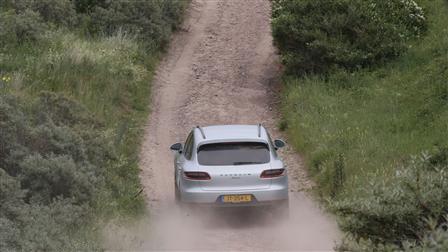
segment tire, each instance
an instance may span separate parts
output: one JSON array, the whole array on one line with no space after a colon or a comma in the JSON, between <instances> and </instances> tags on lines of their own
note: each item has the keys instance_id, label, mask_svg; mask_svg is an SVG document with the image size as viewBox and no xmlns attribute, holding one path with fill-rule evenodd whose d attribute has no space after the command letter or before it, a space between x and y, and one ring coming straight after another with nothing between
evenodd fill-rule
<instances>
[{"instance_id":1,"label":"tire","mask_svg":"<svg viewBox=\"0 0 448 252\"><path fill-rule=\"evenodd\" d=\"M178 188L176 184L174 186L175 199L175 203L178 205L182 204L181 203L181 196Z\"/></svg>"},{"instance_id":2,"label":"tire","mask_svg":"<svg viewBox=\"0 0 448 252\"><path fill-rule=\"evenodd\" d=\"M182 202L181 195L179 190L177 186L175 184L175 190L174 188L175 194L175 202L181 214L186 216L190 216L192 213L191 207L186 203Z\"/></svg>"}]
</instances>

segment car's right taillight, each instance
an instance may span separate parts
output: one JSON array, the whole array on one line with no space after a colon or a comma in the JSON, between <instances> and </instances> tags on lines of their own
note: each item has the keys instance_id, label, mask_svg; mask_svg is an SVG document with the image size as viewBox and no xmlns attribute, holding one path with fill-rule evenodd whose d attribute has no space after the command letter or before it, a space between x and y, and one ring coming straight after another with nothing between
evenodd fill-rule
<instances>
[{"instance_id":1,"label":"car's right taillight","mask_svg":"<svg viewBox=\"0 0 448 252\"><path fill-rule=\"evenodd\" d=\"M190 172L184 172L184 175L186 179L193 180L210 180L211 178L209 174L205 172L201 172L194 171Z\"/></svg>"},{"instance_id":2,"label":"car's right taillight","mask_svg":"<svg viewBox=\"0 0 448 252\"><path fill-rule=\"evenodd\" d=\"M284 176L286 174L286 170L282 168L283 169L273 169L265 170L261 173L260 178L274 178Z\"/></svg>"}]
</instances>

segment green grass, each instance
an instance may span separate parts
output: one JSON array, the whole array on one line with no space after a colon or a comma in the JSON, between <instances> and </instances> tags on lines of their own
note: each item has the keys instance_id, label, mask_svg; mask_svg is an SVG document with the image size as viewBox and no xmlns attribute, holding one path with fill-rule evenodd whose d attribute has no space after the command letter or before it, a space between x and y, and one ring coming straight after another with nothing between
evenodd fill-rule
<instances>
[{"instance_id":1,"label":"green grass","mask_svg":"<svg viewBox=\"0 0 448 252\"><path fill-rule=\"evenodd\" d=\"M59 247L67 249L93 248L101 245L98 230L111 219L124 221L138 217L147 212L143 197L137 194L141 188L139 176L138 157L144 123L147 119L149 107L150 88L154 69L161 52L149 51L135 39L119 33L114 36L92 39L83 39L73 34L59 31L51 34L47 42L43 41L36 44L22 44L2 52L0 59L0 95L13 94L26 104L31 104L44 91L59 93L84 106L100 125L90 125L102 134L91 136L106 139L107 145L102 147L113 153L105 170L105 186L97 193L87 216L90 224L70 232L79 242L77 248Z\"/></svg>"},{"instance_id":2,"label":"green grass","mask_svg":"<svg viewBox=\"0 0 448 252\"><path fill-rule=\"evenodd\" d=\"M419 185L419 170L424 170L420 166L416 167L412 162L412 156L421 156L421 153L434 154L442 161L448 146L448 1L425 1L429 27L426 35L410 44L407 53L383 66L354 72L336 71L324 77L317 75L301 77L285 76L282 107L283 117L281 125L288 133L290 142L305 158L310 174L317 183L315 193L335 210L337 214L341 214L340 222L342 229L366 240L392 242L415 239L426 230L425 218L431 218L443 223L444 210L440 210L443 200L435 200L445 194L435 185ZM421 181L434 181L438 177L442 182L445 175L437 175L438 170L432 168L423 172ZM420 207L421 197L426 194L423 200L434 208L427 208L423 202ZM414 232L406 233L408 227L419 227ZM440 161L437 165L447 165ZM394 227L385 231L384 227ZM404 204L407 196L408 205Z\"/></svg>"},{"instance_id":3,"label":"green grass","mask_svg":"<svg viewBox=\"0 0 448 252\"><path fill-rule=\"evenodd\" d=\"M104 3L100 1L64 1L8 1L0 9L1 36L0 57L0 128L2 132L0 160L0 194L5 196L0 198L0 247L13 250L39 249L44 250L92 250L101 248L101 230L110 221L117 223L137 219L147 212L141 190L139 176L138 157L144 126L148 115L151 83L155 68L172 32L180 23L189 1L115 1ZM90 193L87 199L76 184L88 179L98 181L86 187ZM89 5L93 10L86 12L78 9L74 4ZM60 194L60 182L70 193ZM27 183L28 176L34 176L33 172L40 174ZM29 160L41 160L39 164L25 163ZM69 185L64 179L70 180L75 186ZM24 214L29 208L32 214ZM84 169L73 169L74 165ZM67 160L63 164L57 160ZM63 175L52 175L59 172ZM33 197L39 200L28 200Z\"/></svg>"},{"instance_id":4,"label":"green grass","mask_svg":"<svg viewBox=\"0 0 448 252\"><path fill-rule=\"evenodd\" d=\"M408 53L397 60L381 68L364 70L352 73L342 71L331 74L328 78L314 76L301 78L286 77L284 81L285 85L283 111L284 118L290 138L294 146L305 155L311 173L318 181L321 195L330 196L332 180L331 176L333 163L340 153L344 156L346 181L345 190L370 180L369 175L379 171L386 176L393 171L395 165L422 151L431 151L439 146L446 146L448 137L448 69L448 19L446 2L436 1L429 10L430 24L429 35L410 45Z\"/></svg>"},{"instance_id":5,"label":"green grass","mask_svg":"<svg viewBox=\"0 0 448 252\"><path fill-rule=\"evenodd\" d=\"M26 44L11 49L3 54L0 63L0 67L3 71L2 76L11 80L2 82L3 88L2 92L21 94L29 99L44 91L61 93L81 103L103 124L105 136L111 141L116 148L118 160L109 166L111 185L115 185L113 195L99 201L99 207L111 211L111 205L124 215L128 212L137 213L144 211L144 205L141 197L133 197L140 189L138 174L138 152L143 123L146 119L149 106L150 85L154 67L160 54L154 52L150 54L133 38L119 33L114 36L95 39L91 40L83 39L73 34L62 32L52 32L48 41L37 45ZM101 204L108 204L102 207Z\"/></svg>"}]
</instances>

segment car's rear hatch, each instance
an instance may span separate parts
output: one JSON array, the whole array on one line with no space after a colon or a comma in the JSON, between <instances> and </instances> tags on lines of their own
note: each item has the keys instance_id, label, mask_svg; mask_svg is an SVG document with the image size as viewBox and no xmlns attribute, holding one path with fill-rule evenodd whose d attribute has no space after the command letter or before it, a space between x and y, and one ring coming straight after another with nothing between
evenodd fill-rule
<instances>
[{"instance_id":1,"label":"car's rear hatch","mask_svg":"<svg viewBox=\"0 0 448 252\"><path fill-rule=\"evenodd\" d=\"M206 181L200 181L202 190L207 191L238 191L257 190L268 189L271 184L271 179L261 179L260 176L264 170L270 169L269 163L264 164L239 165L233 166L201 166L200 170L206 172L210 175L211 179Z\"/></svg>"}]
</instances>

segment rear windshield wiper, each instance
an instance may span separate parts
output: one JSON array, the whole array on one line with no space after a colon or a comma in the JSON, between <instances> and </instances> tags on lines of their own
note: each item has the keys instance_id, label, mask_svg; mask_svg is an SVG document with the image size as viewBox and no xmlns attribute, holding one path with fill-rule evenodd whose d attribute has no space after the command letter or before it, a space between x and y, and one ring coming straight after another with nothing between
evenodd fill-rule
<instances>
[{"instance_id":1,"label":"rear windshield wiper","mask_svg":"<svg viewBox=\"0 0 448 252\"><path fill-rule=\"evenodd\" d=\"M238 165L253 164L258 164L258 162L234 162L233 165Z\"/></svg>"}]
</instances>

